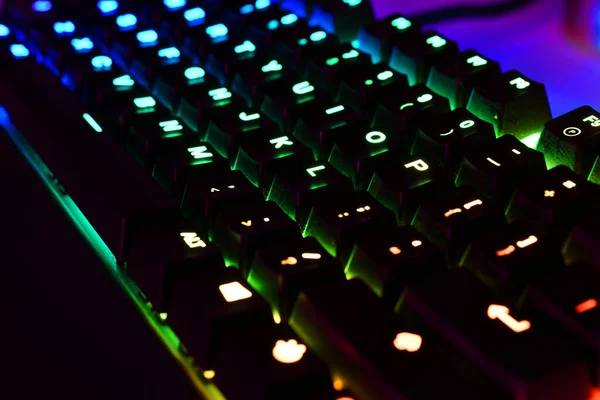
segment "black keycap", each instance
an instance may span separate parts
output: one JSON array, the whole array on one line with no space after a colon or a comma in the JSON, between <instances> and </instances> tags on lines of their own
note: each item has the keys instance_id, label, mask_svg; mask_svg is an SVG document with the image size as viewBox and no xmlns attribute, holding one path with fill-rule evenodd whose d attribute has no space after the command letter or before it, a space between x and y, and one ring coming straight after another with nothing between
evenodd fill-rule
<instances>
[{"instance_id":1,"label":"black keycap","mask_svg":"<svg viewBox=\"0 0 600 400\"><path fill-rule=\"evenodd\" d=\"M325 156L329 163L344 175L354 180L358 184L357 176L363 170L363 166L369 159L389 150L400 150L408 157L408 140L407 135L394 131L389 131L385 129L379 130L375 127L368 129L358 126L351 125L349 128L342 132L347 134L337 135L333 138L333 145L326 148L331 148L329 153Z\"/></svg>"},{"instance_id":2,"label":"black keycap","mask_svg":"<svg viewBox=\"0 0 600 400\"><path fill-rule=\"evenodd\" d=\"M292 165L278 165L276 170L272 172L273 178L270 184L265 181L266 199L274 201L289 217L302 224L308 216L307 212L316 200L331 193L350 193L354 190L351 181L344 177L326 162L317 162L309 160L300 162L296 162Z\"/></svg>"},{"instance_id":3,"label":"black keycap","mask_svg":"<svg viewBox=\"0 0 600 400\"><path fill-rule=\"evenodd\" d=\"M597 201L593 206L584 208L583 213L583 218L577 223L573 225L569 231L562 249L563 256L566 264L569 265L578 261L584 261L596 266L600 265L600 231L598 228L600 225L600 212L597 206Z\"/></svg>"},{"instance_id":4,"label":"black keycap","mask_svg":"<svg viewBox=\"0 0 600 400\"><path fill-rule=\"evenodd\" d=\"M187 1L183 8L176 9L165 12L163 2L153 4L151 8L144 10L140 13L140 19L149 23L156 27L160 35L164 37L170 37L177 43L181 43L183 39L193 31L195 27L199 27L207 22L207 20L219 13L214 2L210 3L194 1Z\"/></svg>"},{"instance_id":5,"label":"black keycap","mask_svg":"<svg viewBox=\"0 0 600 400\"><path fill-rule=\"evenodd\" d=\"M406 88L404 82L399 82L385 86L379 91L377 100L378 104L373 120L372 125L375 125L397 130L414 130L419 122L425 120L450 112L448 100L436 94L424 85L420 84Z\"/></svg>"},{"instance_id":6,"label":"black keycap","mask_svg":"<svg viewBox=\"0 0 600 400\"><path fill-rule=\"evenodd\" d=\"M342 260L346 266L346 275L348 279L359 278L367 284L370 289L390 305L395 305L403 289L406 285L426 279L431 275L446 269L446 262L441 250L411 226L380 229L368 232L364 231L352 245L351 251Z\"/></svg>"},{"instance_id":7,"label":"black keycap","mask_svg":"<svg viewBox=\"0 0 600 400\"><path fill-rule=\"evenodd\" d=\"M74 37L67 41L57 42L55 47L48 48L44 61L49 69L57 76L61 76L65 70L66 65L71 65L71 69L78 69L90 65L94 58L101 55L100 50L92 40L88 36L80 35L78 37ZM99 64L105 64L103 61Z\"/></svg>"},{"instance_id":8,"label":"black keycap","mask_svg":"<svg viewBox=\"0 0 600 400\"><path fill-rule=\"evenodd\" d=\"M426 31L422 35L407 39L403 38L393 43L393 48L389 62L390 67L399 72L407 76L410 85L425 83L429 74L430 69L433 64L441 62L458 54L458 47L456 42L443 37L438 33L434 31Z\"/></svg>"},{"instance_id":9,"label":"black keycap","mask_svg":"<svg viewBox=\"0 0 600 400\"><path fill-rule=\"evenodd\" d=\"M308 115L312 112L321 112L325 110L329 104L329 96L323 91L317 88L310 82L306 80L291 80L279 85L274 85L270 91L265 93L265 97L261 109L269 118L280 124L282 129L286 132L291 132L295 125L300 115Z\"/></svg>"},{"instance_id":10,"label":"black keycap","mask_svg":"<svg viewBox=\"0 0 600 400\"><path fill-rule=\"evenodd\" d=\"M131 105L134 98L143 97L147 94L147 90L137 84L129 74L122 73L116 73L114 78L109 80L107 75L101 75L107 78L108 81L91 79L85 83L83 93L84 103L90 107L98 105L109 110L114 113L120 112ZM116 66L114 71L119 71Z\"/></svg>"},{"instance_id":11,"label":"black keycap","mask_svg":"<svg viewBox=\"0 0 600 400\"><path fill-rule=\"evenodd\" d=\"M191 135L170 138L162 142L162 145L155 157L155 163L153 169L153 176L160 182L167 187L171 187L179 194L182 190L186 183L186 179L193 170L195 166L206 164L217 163L222 160L210 144L201 141L197 136Z\"/></svg>"},{"instance_id":12,"label":"black keycap","mask_svg":"<svg viewBox=\"0 0 600 400\"><path fill-rule=\"evenodd\" d=\"M388 63L393 47L394 43L404 40L410 40L417 37L421 34L419 26L400 14L394 14L382 19L371 23L363 27L359 33L359 41L361 50L371 55L373 63Z\"/></svg>"},{"instance_id":13,"label":"black keycap","mask_svg":"<svg viewBox=\"0 0 600 400\"><path fill-rule=\"evenodd\" d=\"M153 93L160 102L172 112L177 112L181 98L188 86L191 86L203 84L207 87L211 87L219 86L216 78L206 74L204 69L192 63L180 62L157 69L153 88L152 89Z\"/></svg>"},{"instance_id":14,"label":"black keycap","mask_svg":"<svg viewBox=\"0 0 600 400\"><path fill-rule=\"evenodd\" d=\"M332 383L329 372L325 364L317 358L304 341L300 340L289 328L283 325L262 326L237 332L226 339L216 364L214 380L227 398L234 400L256 399L275 400L282 399L301 400L318 399L317 394L331 389Z\"/></svg>"},{"instance_id":15,"label":"black keycap","mask_svg":"<svg viewBox=\"0 0 600 400\"><path fill-rule=\"evenodd\" d=\"M84 32L78 28L79 24L75 24L73 20L65 18L63 19L58 18L56 19L48 19L34 22L30 27L28 34L29 42L31 49L44 56L50 48L66 47L73 38L81 37Z\"/></svg>"},{"instance_id":16,"label":"black keycap","mask_svg":"<svg viewBox=\"0 0 600 400\"><path fill-rule=\"evenodd\" d=\"M499 64L495 61L485 58L480 54L473 50L467 50L436 63L431 67L429 75L427 79L427 84L433 91L442 96L448 98L452 109L466 106L473 87L483 82L499 78L500 72Z\"/></svg>"},{"instance_id":17,"label":"black keycap","mask_svg":"<svg viewBox=\"0 0 600 400\"><path fill-rule=\"evenodd\" d=\"M552 118L544 85L533 81L514 69L504 73L496 79L486 81L476 85L467 103L467 109L483 120L493 124L499 134L511 134L521 139L542 131L545 123Z\"/></svg>"},{"instance_id":18,"label":"black keycap","mask_svg":"<svg viewBox=\"0 0 600 400\"><path fill-rule=\"evenodd\" d=\"M228 163L220 162L196 166L188 177L181 202L181 208L185 215L193 217L195 221L207 221L206 231L213 226L220 209L236 203L240 208L247 201L261 197L260 192L239 172L230 170Z\"/></svg>"},{"instance_id":19,"label":"black keycap","mask_svg":"<svg viewBox=\"0 0 600 400\"><path fill-rule=\"evenodd\" d=\"M444 344L436 333L428 334L411 322L395 315L358 279L319 286L308 289L301 294L290 319L290 325L299 333L301 338L307 340L318 355L338 371L341 383L363 398L374 399L429 399L447 396L461 398L504 398L498 388L486 382L478 371L471 373L466 369L448 368L452 356L440 351ZM469 364L458 360L465 367Z\"/></svg>"},{"instance_id":20,"label":"black keycap","mask_svg":"<svg viewBox=\"0 0 600 400\"><path fill-rule=\"evenodd\" d=\"M538 175L546 170L542 153L531 149L511 135L505 135L488 144L483 144L467 151L460 168L456 182L462 184L470 184L487 196L494 196L499 205L504 205L515 187L528 178Z\"/></svg>"},{"instance_id":21,"label":"black keycap","mask_svg":"<svg viewBox=\"0 0 600 400\"><path fill-rule=\"evenodd\" d=\"M590 379L580 353L554 329L538 325L531 319L529 314L500 297L494 296L464 267L440 275L417 286L410 287L404 292L400 312L409 311L427 325L428 329L438 332L508 391L513 399L586 399Z\"/></svg>"},{"instance_id":22,"label":"black keycap","mask_svg":"<svg viewBox=\"0 0 600 400\"><path fill-rule=\"evenodd\" d=\"M314 27L310 28L303 25L299 25L293 29L288 29L276 32L274 39L275 41L275 57L280 58L286 63L300 71L307 61L311 60L317 56L331 54L340 45L336 36L327 33L322 29L318 27Z\"/></svg>"},{"instance_id":23,"label":"black keycap","mask_svg":"<svg viewBox=\"0 0 600 400\"><path fill-rule=\"evenodd\" d=\"M341 82L336 97L336 101L341 101L368 116L372 115L376 104L376 100L379 96L379 92L382 87L400 82L405 86L404 91L408 86L407 80L405 76L393 71L384 63L372 64L362 65L349 71L344 71L338 75Z\"/></svg>"},{"instance_id":24,"label":"black keycap","mask_svg":"<svg viewBox=\"0 0 600 400\"><path fill-rule=\"evenodd\" d=\"M239 272L234 268L226 268L221 265L208 266L203 267L173 280L172 299L166 320L177 334L188 352L202 369L214 371L219 355L226 350L225 339L235 333L256 325L273 325L273 317L268 305L244 280Z\"/></svg>"},{"instance_id":25,"label":"black keycap","mask_svg":"<svg viewBox=\"0 0 600 400\"><path fill-rule=\"evenodd\" d=\"M381 203L395 212L401 225L409 224L419 204L427 198L435 193L437 189L455 186L444 177L440 168L428 157L418 155L407 156L403 149L389 151L369 158L363 163L356 180L357 187L367 191Z\"/></svg>"},{"instance_id":26,"label":"black keycap","mask_svg":"<svg viewBox=\"0 0 600 400\"><path fill-rule=\"evenodd\" d=\"M211 79L196 85L189 86L183 93L180 105L177 113L186 123L193 130L204 136L209 122L213 117L217 117L229 114L231 109L241 106L244 102L240 97L233 94L228 87L214 84L218 82Z\"/></svg>"},{"instance_id":27,"label":"black keycap","mask_svg":"<svg viewBox=\"0 0 600 400\"><path fill-rule=\"evenodd\" d=\"M544 153L547 164L549 168L559 165L565 165L580 174L585 175L589 174L593 167L600 149L600 113L588 106L583 106L551 120L546 123L537 148Z\"/></svg>"},{"instance_id":28,"label":"black keycap","mask_svg":"<svg viewBox=\"0 0 600 400\"><path fill-rule=\"evenodd\" d=\"M496 229L494 231L475 238L466 251L460 262L460 266L465 266L471 269L482 281L491 286L498 286L505 284L519 287L527 283L536 281L561 268L563 263L558 244L552 237L548 237L544 231L523 221L519 221Z\"/></svg>"},{"instance_id":29,"label":"black keycap","mask_svg":"<svg viewBox=\"0 0 600 400\"><path fill-rule=\"evenodd\" d=\"M189 29L184 38L182 45L182 52L192 58L196 63L206 59L208 55L222 47L226 47L233 38L236 37L237 25L230 23L226 24L222 18L213 16L207 18L206 22Z\"/></svg>"},{"instance_id":30,"label":"black keycap","mask_svg":"<svg viewBox=\"0 0 600 400\"><path fill-rule=\"evenodd\" d=\"M240 36L232 39L225 44L209 54L206 60L205 68L222 82L230 82L237 72L244 70L250 65L250 61L259 57L265 51L264 44L255 40L249 40L244 36Z\"/></svg>"},{"instance_id":31,"label":"black keycap","mask_svg":"<svg viewBox=\"0 0 600 400\"><path fill-rule=\"evenodd\" d=\"M159 126L163 122L173 120L172 114L165 108L157 102L155 98L146 92L142 96L131 98L128 104L124 105L118 112L120 124L124 135L133 127L135 129L143 129L140 127L150 127Z\"/></svg>"},{"instance_id":32,"label":"black keycap","mask_svg":"<svg viewBox=\"0 0 600 400\"><path fill-rule=\"evenodd\" d=\"M363 130L366 123L361 116L352 109L346 107L339 103L329 102L321 105L317 104L309 109L302 110L297 113L298 117L298 121L293 131L293 136L307 147L311 149L316 160L324 159L330 152L334 141L338 138L352 135L353 132Z\"/></svg>"},{"instance_id":33,"label":"black keycap","mask_svg":"<svg viewBox=\"0 0 600 400\"><path fill-rule=\"evenodd\" d=\"M156 78L160 71L166 69L162 74L176 73L180 68L176 67L175 64L191 65L191 61L181 54L180 50L176 47L165 44L162 44L151 50L140 52L136 52L133 57L129 71L136 81L148 88L152 88Z\"/></svg>"},{"instance_id":34,"label":"black keycap","mask_svg":"<svg viewBox=\"0 0 600 400\"><path fill-rule=\"evenodd\" d=\"M598 304L600 300L598 290L600 286L600 271L589 264L578 263L542 281L535 284L528 288L526 301L540 309L575 336L588 348L591 361L595 367L593 371L596 384L599 378L597 367L600 356L600 309Z\"/></svg>"},{"instance_id":35,"label":"black keycap","mask_svg":"<svg viewBox=\"0 0 600 400\"><path fill-rule=\"evenodd\" d=\"M255 41L269 47L273 45L277 38L286 32L293 32L299 29L306 28L305 23L294 13L287 11L281 10L276 7L271 7L264 11L251 13L244 19L249 26L245 36L249 39Z\"/></svg>"},{"instance_id":36,"label":"black keycap","mask_svg":"<svg viewBox=\"0 0 600 400\"><path fill-rule=\"evenodd\" d=\"M256 252L248 276L248 282L259 291L262 296L266 298L284 322L286 321L300 291L312 285L324 284L345 279L343 269L340 263L328 254L314 238L303 238L299 231L291 231L286 235L279 235L271 241L257 244Z\"/></svg>"},{"instance_id":37,"label":"black keycap","mask_svg":"<svg viewBox=\"0 0 600 400\"><path fill-rule=\"evenodd\" d=\"M571 225L585 216L586 205L594 201L596 194L595 188L583 178L564 166L558 166L529 179L515 189L506 213L508 220L524 219L536 220L546 227L561 232L565 229L569 229Z\"/></svg>"},{"instance_id":38,"label":"black keycap","mask_svg":"<svg viewBox=\"0 0 600 400\"><path fill-rule=\"evenodd\" d=\"M349 194L344 193L338 195L334 193L316 202L311 208L306 223L300 226L304 236L314 237L331 255L340 258L349 254L351 247L362 232L375 230L376 231L387 225L392 227L396 225L396 217L391 211L380 204L369 194L363 191Z\"/></svg>"},{"instance_id":39,"label":"black keycap","mask_svg":"<svg viewBox=\"0 0 600 400\"><path fill-rule=\"evenodd\" d=\"M61 80L64 85L76 92L83 93L86 84L101 88L111 88L113 80L123 75L123 71L115 65L110 57L97 54L93 54L91 57L77 60L73 62L66 64L64 68Z\"/></svg>"},{"instance_id":40,"label":"black keycap","mask_svg":"<svg viewBox=\"0 0 600 400\"><path fill-rule=\"evenodd\" d=\"M317 54L307 63L306 70L306 78L322 89L327 91L332 95L336 94L342 75L347 74L370 64L370 58L365 53L361 53L348 44L331 49L327 52Z\"/></svg>"},{"instance_id":41,"label":"black keycap","mask_svg":"<svg viewBox=\"0 0 600 400\"><path fill-rule=\"evenodd\" d=\"M249 62L243 70L238 71L232 82L232 90L245 99L249 106L259 107L262 104L264 93L273 92L276 87L288 81L292 80L295 74L290 66L275 58L271 57L263 57Z\"/></svg>"},{"instance_id":42,"label":"black keycap","mask_svg":"<svg viewBox=\"0 0 600 400\"><path fill-rule=\"evenodd\" d=\"M412 222L413 226L428 237L431 241L447 250L449 263L454 266L469 243L481 234L498 227L504 219L501 209L495 204L470 187L466 186L460 188L442 190L421 204Z\"/></svg>"},{"instance_id":43,"label":"black keycap","mask_svg":"<svg viewBox=\"0 0 600 400\"><path fill-rule=\"evenodd\" d=\"M177 279L185 279L185 275L192 275L197 271L215 266L223 269L223 260L216 247L208 242L207 237L200 236L192 222L176 217L153 221L139 226L129 233L126 260L126 269L128 274L135 282L144 294L147 300L152 303L155 309L160 312L168 312L171 299L173 282Z\"/></svg>"},{"instance_id":44,"label":"black keycap","mask_svg":"<svg viewBox=\"0 0 600 400\"><path fill-rule=\"evenodd\" d=\"M310 150L301 144L294 137L282 134L278 128L247 132L239 137L239 147L233 159L233 168L243 173L251 183L260 188L265 192L269 189L276 172L298 164L315 162Z\"/></svg>"},{"instance_id":45,"label":"black keycap","mask_svg":"<svg viewBox=\"0 0 600 400\"><path fill-rule=\"evenodd\" d=\"M245 277L248 274L252 260L258 246L263 243L268 243L282 234L298 233L298 226L272 202L266 201L258 196L255 201L247 202L241 207L239 201L229 202L219 208L216 214L214 228L210 236L212 241L218 245L223 254L227 265L237 267Z\"/></svg>"},{"instance_id":46,"label":"black keycap","mask_svg":"<svg viewBox=\"0 0 600 400\"><path fill-rule=\"evenodd\" d=\"M124 68L128 68L134 55L140 57L150 54L161 48L168 47L168 42L159 38L156 31L146 26L139 26L137 30L133 31L122 32L119 36L118 40L114 40L109 44L108 48L111 58L118 64Z\"/></svg>"},{"instance_id":47,"label":"black keycap","mask_svg":"<svg viewBox=\"0 0 600 400\"><path fill-rule=\"evenodd\" d=\"M315 5L312 11L309 21L309 26L320 26L329 33L337 35L342 43L346 43L357 39L361 27L372 22L374 18L374 14L370 2L359 0L338 1L334 0L319 0Z\"/></svg>"},{"instance_id":48,"label":"black keycap","mask_svg":"<svg viewBox=\"0 0 600 400\"><path fill-rule=\"evenodd\" d=\"M412 153L430 154L441 164L455 171L467 149L478 147L495 139L493 126L479 119L463 108L458 108L449 113L434 119L424 120L419 126L416 137L411 149Z\"/></svg>"}]
</instances>

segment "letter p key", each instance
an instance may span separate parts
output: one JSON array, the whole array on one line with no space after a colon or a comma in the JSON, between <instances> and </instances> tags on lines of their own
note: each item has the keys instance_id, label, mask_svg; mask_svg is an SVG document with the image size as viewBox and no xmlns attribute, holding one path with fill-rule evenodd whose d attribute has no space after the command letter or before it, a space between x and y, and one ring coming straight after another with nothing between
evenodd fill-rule
<instances>
[{"instance_id":1,"label":"letter p key","mask_svg":"<svg viewBox=\"0 0 600 400\"><path fill-rule=\"evenodd\" d=\"M419 171L425 171L429 169L429 167L427 163L420 159L417 160L406 164L405 163L405 168L414 168Z\"/></svg>"}]
</instances>

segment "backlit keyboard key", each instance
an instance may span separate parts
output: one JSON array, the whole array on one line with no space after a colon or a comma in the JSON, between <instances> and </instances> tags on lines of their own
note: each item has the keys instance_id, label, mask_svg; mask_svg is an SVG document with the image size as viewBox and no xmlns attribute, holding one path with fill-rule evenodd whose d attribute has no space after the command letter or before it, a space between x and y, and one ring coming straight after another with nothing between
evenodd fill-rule
<instances>
[{"instance_id":1,"label":"backlit keyboard key","mask_svg":"<svg viewBox=\"0 0 600 400\"><path fill-rule=\"evenodd\" d=\"M299 332L301 338L310 339L310 343L320 357L330 364L336 366L340 386L347 387L369 399L397 399L406 398L425 399L449 397L498 399L506 397L499 388L484 379L479 371L468 372L468 362L461 362L461 369L447 367L453 358L456 363L458 355L440 352L443 342L436 333L429 333L409 320L393 315L390 309L358 279L333 284L317 286L306 290L300 296L290 320L290 325ZM433 386L432 381L438 382Z\"/></svg>"},{"instance_id":2,"label":"backlit keyboard key","mask_svg":"<svg viewBox=\"0 0 600 400\"><path fill-rule=\"evenodd\" d=\"M405 285L424 280L433 274L446 269L446 262L443 252L414 228L409 226L402 227L388 227L371 232L363 231L344 258L346 268L345 272L348 279L359 278L366 283L372 291L391 305L395 305Z\"/></svg>"},{"instance_id":3,"label":"backlit keyboard key","mask_svg":"<svg viewBox=\"0 0 600 400\"><path fill-rule=\"evenodd\" d=\"M283 31L277 33L274 38L275 42L275 55L283 60L297 69L301 69L306 62L319 55L329 55L333 57L332 51L338 47L339 43L336 37L325 32L322 28L315 27L309 28L301 25L296 28Z\"/></svg>"},{"instance_id":4,"label":"backlit keyboard key","mask_svg":"<svg viewBox=\"0 0 600 400\"><path fill-rule=\"evenodd\" d=\"M255 40L251 41L243 37L236 37L230 41L225 45L221 46L209 55L206 59L205 68L214 75L219 78L221 82L229 82L235 75L239 71L246 69L248 65L251 65L251 60L258 58L264 51L264 44Z\"/></svg>"},{"instance_id":5,"label":"backlit keyboard key","mask_svg":"<svg viewBox=\"0 0 600 400\"><path fill-rule=\"evenodd\" d=\"M327 197L317 201L310 210L308 219L301 227L304 236L314 237L331 255L341 258L343 254L348 255L350 248L359 236L366 231L379 230L384 226L388 225L392 227L396 225L396 217L393 212L381 205L369 194L363 191L350 194L331 194Z\"/></svg>"},{"instance_id":6,"label":"backlit keyboard key","mask_svg":"<svg viewBox=\"0 0 600 400\"><path fill-rule=\"evenodd\" d=\"M344 280L343 269L339 262L328 254L314 238L303 238L299 231L291 231L286 234L273 237L271 241L258 244L248 277L248 281L269 301L278 316L285 322L299 293L311 285L319 285Z\"/></svg>"},{"instance_id":7,"label":"backlit keyboard key","mask_svg":"<svg viewBox=\"0 0 600 400\"><path fill-rule=\"evenodd\" d=\"M245 99L249 106L259 107L262 104L264 93L272 93L276 87L294 79L295 73L289 64L282 63L281 59L273 57L263 57L253 60L246 64L244 69L237 72L232 82L232 90Z\"/></svg>"},{"instance_id":8,"label":"backlit keyboard key","mask_svg":"<svg viewBox=\"0 0 600 400\"><path fill-rule=\"evenodd\" d=\"M446 273L414 287L410 287L404 292L400 309L404 314L408 311L426 324L430 331L438 332L482 370L512 394L511 399L530 399L569 398L586 400L589 382L588 372L581 352L556 329L536 323L529 314L501 297L494 296L464 267Z\"/></svg>"},{"instance_id":9,"label":"backlit keyboard key","mask_svg":"<svg viewBox=\"0 0 600 400\"><path fill-rule=\"evenodd\" d=\"M495 287L505 284L520 287L527 283L537 281L542 278L561 268L563 263L558 244L556 240L541 229L523 221L519 221L497 229L492 232L477 237L469 246L461 260L459 265L470 268L482 281L491 286Z\"/></svg>"},{"instance_id":10,"label":"backlit keyboard key","mask_svg":"<svg viewBox=\"0 0 600 400\"><path fill-rule=\"evenodd\" d=\"M181 63L188 66L192 62L182 55L180 51L177 47L166 44L162 44L152 51L139 51L134 54L129 71L137 82L151 89L156 77L161 70L167 70L162 73L177 72L179 68L174 68L175 65Z\"/></svg>"},{"instance_id":11,"label":"backlit keyboard key","mask_svg":"<svg viewBox=\"0 0 600 400\"><path fill-rule=\"evenodd\" d=\"M447 114L434 118L423 120L420 124L411 151L421 153L430 154L441 164L455 171L467 149L475 147L476 148L493 141L495 137L493 126L481 120L463 108L459 108Z\"/></svg>"},{"instance_id":12,"label":"backlit keyboard key","mask_svg":"<svg viewBox=\"0 0 600 400\"><path fill-rule=\"evenodd\" d=\"M600 222L598 216L597 203L583 209L583 216L580 221L572 225L569 231L562 249L562 253L566 264L569 265L578 261L584 261L596 266L600 265Z\"/></svg>"},{"instance_id":13,"label":"backlit keyboard key","mask_svg":"<svg viewBox=\"0 0 600 400\"><path fill-rule=\"evenodd\" d=\"M409 85L413 85L426 82L431 66L436 63L454 56L458 53L458 47L456 42L445 38L435 31L427 31L420 36L416 36L412 38L408 39L403 38L393 43L393 48L389 62L390 67L408 77Z\"/></svg>"},{"instance_id":14,"label":"backlit keyboard key","mask_svg":"<svg viewBox=\"0 0 600 400\"><path fill-rule=\"evenodd\" d=\"M504 220L502 212L493 201L489 200L468 186L456 189L438 191L438 196L433 196L421 204L412 222L413 226L428 237L434 243L447 250L449 262L453 265L459 260L468 244L483 233L492 228L496 229Z\"/></svg>"},{"instance_id":15,"label":"backlit keyboard key","mask_svg":"<svg viewBox=\"0 0 600 400\"><path fill-rule=\"evenodd\" d=\"M546 170L543 158L543 154L531 149L511 135L506 135L489 143L485 143L467 151L462 163L456 180L457 184L470 184L487 196L494 196L499 204L504 205L515 187L528 178L540 174Z\"/></svg>"},{"instance_id":16,"label":"backlit keyboard key","mask_svg":"<svg viewBox=\"0 0 600 400\"><path fill-rule=\"evenodd\" d=\"M128 68L134 55L139 57L146 54L156 51L160 48L166 47L169 43L158 36L158 32L145 26L133 31L122 32L118 39L109 44L108 49L111 56L121 67Z\"/></svg>"},{"instance_id":17,"label":"backlit keyboard key","mask_svg":"<svg viewBox=\"0 0 600 400\"><path fill-rule=\"evenodd\" d=\"M419 26L406 17L399 14L395 14L371 23L363 27L360 31L358 40L360 49L365 52L371 55L373 63L388 62L393 48L394 43L412 39L417 37L421 34Z\"/></svg>"},{"instance_id":18,"label":"backlit keyboard key","mask_svg":"<svg viewBox=\"0 0 600 400\"><path fill-rule=\"evenodd\" d=\"M361 0L349 0L343 1L329 0L316 1L309 20L309 26L320 26L328 32L333 34L334 33L339 37L341 42L346 43L357 39L361 27L373 21L374 15L370 2Z\"/></svg>"},{"instance_id":19,"label":"backlit keyboard key","mask_svg":"<svg viewBox=\"0 0 600 400\"><path fill-rule=\"evenodd\" d=\"M426 82L428 87L440 95L448 98L452 108L462 107L466 106L473 87L482 82L499 78L500 74L500 68L498 63L485 57L473 50L468 50L435 62L432 66Z\"/></svg>"},{"instance_id":20,"label":"backlit keyboard key","mask_svg":"<svg viewBox=\"0 0 600 400\"><path fill-rule=\"evenodd\" d=\"M146 297L147 301L151 302L156 310L160 312L167 312L170 306L173 282L178 279L185 279L186 276L208 268L224 268L222 258L215 246L208 242L208 238L197 231L193 223L173 216L163 221L158 220L140 225L129 233L126 259L127 265L127 272L140 288Z\"/></svg>"},{"instance_id":21,"label":"backlit keyboard key","mask_svg":"<svg viewBox=\"0 0 600 400\"><path fill-rule=\"evenodd\" d=\"M214 371L219 355L229 347L223 343L230 335L257 325L274 325L271 312L268 305L244 280L239 272L234 268L226 268L221 265L206 266L191 273L175 278L172 283L172 301L165 321L176 331L183 342L188 353L193 356L198 366L206 370Z\"/></svg>"},{"instance_id":22,"label":"backlit keyboard key","mask_svg":"<svg viewBox=\"0 0 600 400\"><path fill-rule=\"evenodd\" d=\"M600 150L600 113L588 106L583 106L551 120L546 123L539 142L538 149L544 153L547 164L549 168L559 165L565 165L581 175L589 174L593 167ZM597 178L591 178L592 182L598 182Z\"/></svg>"},{"instance_id":23,"label":"backlit keyboard key","mask_svg":"<svg viewBox=\"0 0 600 400\"><path fill-rule=\"evenodd\" d=\"M541 132L546 122L552 118L544 85L532 80L515 70L511 70L502 74L498 79L488 80L476 85L467 103L467 109L475 115L485 121L493 124L498 134L511 134L520 139L524 139L530 135Z\"/></svg>"}]
</instances>

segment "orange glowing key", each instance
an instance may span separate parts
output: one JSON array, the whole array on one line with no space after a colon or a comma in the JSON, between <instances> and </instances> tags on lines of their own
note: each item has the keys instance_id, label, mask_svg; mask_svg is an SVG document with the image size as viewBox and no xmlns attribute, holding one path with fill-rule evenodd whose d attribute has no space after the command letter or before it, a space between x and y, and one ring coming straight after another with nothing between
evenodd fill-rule
<instances>
[{"instance_id":1,"label":"orange glowing key","mask_svg":"<svg viewBox=\"0 0 600 400\"><path fill-rule=\"evenodd\" d=\"M454 214L456 214L461 212L463 211L459 208L455 208L455 209L448 210L448 211L444 213L445 218L446 217L449 217Z\"/></svg>"},{"instance_id":2,"label":"orange glowing key","mask_svg":"<svg viewBox=\"0 0 600 400\"><path fill-rule=\"evenodd\" d=\"M516 250L514 246L512 245L510 245L504 249L496 251L496 255L500 257L509 255L515 251Z\"/></svg>"},{"instance_id":3,"label":"orange glowing key","mask_svg":"<svg viewBox=\"0 0 600 400\"><path fill-rule=\"evenodd\" d=\"M298 343L295 339L291 339L287 341L283 340L278 340L275 345L272 352L274 358L278 361L282 363L289 364L297 362L302 358L307 349L305 345Z\"/></svg>"},{"instance_id":4,"label":"orange glowing key","mask_svg":"<svg viewBox=\"0 0 600 400\"><path fill-rule=\"evenodd\" d=\"M397 255L401 253L401 249L396 246L394 246L389 248L390 253L394 254L392 255Z\"/></svg>"},{"instance_id":5,"label":"orange glowing key","mask_svg":"<svg viewBox=\"0 0 600 400\"><path fill-rule=\"evenodd\" d=\"M583 313L597 307L597 302L596 300L592 298L585 301L579 304L575 307L576 312L579 313Z\"/></svg>"},{"instance_id":6,"label":"orange glowing key","mask_svg":"<svg viewBox=\"0 0 600 400\"><path fill-rule=\"evenodd\" d=\"M393 343L396 349L403 351L414 352L419 350L421 346L422 342L422 337L419 335L407 332L400 332L394 339Z\"/></svg>"},{"instance_id":7,"label":"orange glowing key","mask_svg":"<svg viewBox=\"0 0 600 400\"><path fill-rule=\"evenodd\" d=\"M518 321L513 318L509 313L509 309L506 307L501 305L491 304L488 308L487 314L489 318L493 320L498 319L508 327L515 332L518 333L528 330L531 326L530 322L526 320Z\"/></svg>"},{"instance_id":8,"label":"orange glowing key","mask_svg":"<svg viewBox=\"0 0 600 400\"><path fill-rule=\"evenodd\" d=\"M473 207L475 206L479 206L483 204L483 202L479 199L472 201L465 204L464 203L464 208L468 210Z\"/></svg>"},{"instance_id":9,"label":"orange glowing key","mask_svg":"<svg viewBox=\"0 0 600 400\"><path fill-rule=\"evenodd\" d=\"M531 235L529 237L523 240L519 241L517 241L517 246L520 248L524 248L537 242L538 240L537 236Z\"/></svg>"}]
</instances>

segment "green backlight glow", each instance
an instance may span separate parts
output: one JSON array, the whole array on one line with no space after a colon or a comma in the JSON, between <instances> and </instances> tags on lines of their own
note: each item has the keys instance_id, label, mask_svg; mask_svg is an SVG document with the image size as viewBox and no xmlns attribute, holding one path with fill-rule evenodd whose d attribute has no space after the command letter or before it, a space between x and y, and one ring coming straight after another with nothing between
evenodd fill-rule
<instances>
[{"instance_id":1,"label":"green backlight glow","mask_svg":"<svg viewBox=\"0 0 600 400\"><path fill-rule=\"evenodd\" d=\"M412 24L409 20L403 17L399 17L391 21L391 25L395 27L399 30L404 30L409 28Z\"/></svg>"},{"instance_id":2,"label":"green backlight glow","mask_svg":"<svg viewBox=\"0 0 600 400\"><path fill-rule=\"evenodd\" d=\"M99 124L98 124L90 114L84 112L83 117L88 124L98 133L101 133L103 130Z\"/></svg>"},{"instance_id":3,"label":"green backlight glow","mask_svg":"<svg viewBox=\"0 0 600 400\"><path fill-rule=\"evenodd\" d=\"M353 49L341 55L343 59L348 59L355 58L359 56L359 52L357 50Z\"/></svg>"},{"instance_id":4,"label":"green backlight glow","mask_svg":"<svg viewBox=\"0 0 600 400\"><path fill-rule=\"evenodd\" d=\"M369 86L373 84L374 82L373 80L369 79L368 78L365 82L365 85Z\"/></svg>"},{"instance_id":5,"label":"green backlight glow","mask_svg":"<svg viewBox=\"0 0 600 400\"><path fill-rule=\"evenodd\" d=\"M60 190L49 177L54 176L38 154L34 151L26 140L9 120L5 113L0 119L0 123L5 129L11 139L42 180L55 200L92 248L111 274L140 311L148 323L161 339L171 354L183 368L202 398L214 400L226 400L215 385L201 378L203 371L199 371L190 357L180 351L180 340L169 326L165 324L160 315L147 304L139 294L140 290L137 286L118 265L115 257L69 195ZM3 114L5 110L0 110Z\"/></svg>"},{"instance_id":6,"label":"green backlight glow","mask_svg":"<svg viewBox=\"0 0 600 400\"><path fill-rule=\"evenodd\" d=\"M537 148L541 135L541 133L534 133L522 139L521 140L522 143L526 145L526 146L535 150Z\"/></svg>"},{"instance_id":7,"label":"green backlight glow","mask_svg":"<svg viewBox=\"0 0 600 400\"><path fill-rule=\"evenodd\" d=\"M326 60L326 64L329 66L333 66L339 63L339 58L335 57L334 57Z\"/></svg>"},{"instance_id":8,"label":"green backlight glow","mask_svg":"<svg viewBox=\"0 0 600 400\"><path fill-rule=\"evenodd\" d=\"M307 81L303 81L294 85L292 89L293 90L295 94L300 95L308 93L314 91L314 87Z\"/></svg>"}]
</instances>

